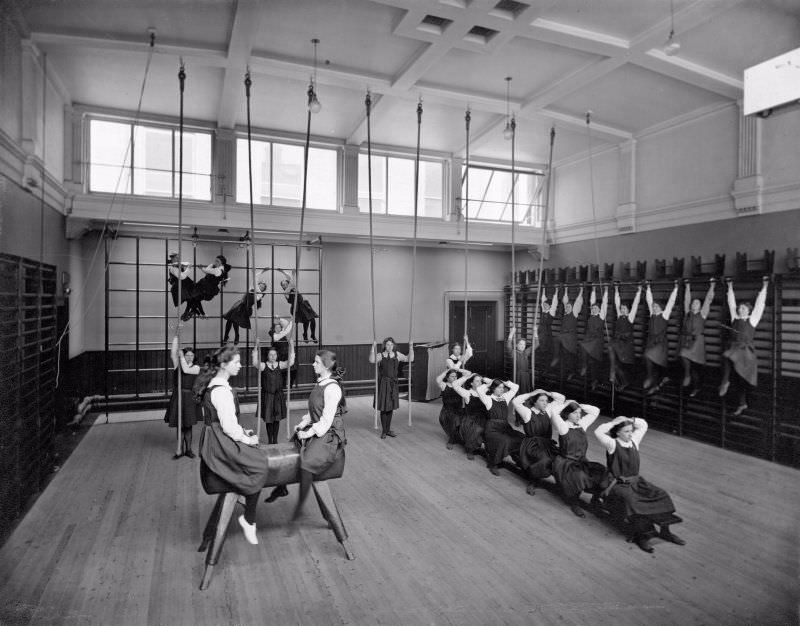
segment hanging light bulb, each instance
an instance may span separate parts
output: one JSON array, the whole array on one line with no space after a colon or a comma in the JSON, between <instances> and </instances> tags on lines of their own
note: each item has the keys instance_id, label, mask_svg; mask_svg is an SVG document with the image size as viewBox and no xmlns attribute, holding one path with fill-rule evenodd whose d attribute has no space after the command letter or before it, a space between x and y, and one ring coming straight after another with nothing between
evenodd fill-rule
<instances>
[{"instance_id":1,"label":"hanging light bulb","mask_svg":"<svg viewBox=\"0 0 800 626\"><path fill-rule=\"evenodd\" d=\"M503 132L504 139L509 140L513 139L516 124L514 119L510 112L510 83L513 78L509 76L505 78L506 82L506 116L507 120Z\"/></svg>"},{"instance_id":2,"label":"hanging light bulb","mask_svg":"<svg viewBox=\"0 0 800 626\"><path fill-rule=\"evenodd\" d=\"M307 93L308 97L307 107L312 114L316 114L320 112L322 108L321 102L320 102L316 93L317 75L317 47L320 42L319 38L313 38L311 41L314 47L314 56L313 75L312 75Z\"/></svg>"},{"instance_id":3,"label":"hanging light bulb","mask_svg":"<svg viewBox=\"0 0 800 626\"><path fill-rule=\"evenodd\" d=\"M662 50L665 55L670 56L676 55L680 51L681 43L675 38L674 21L674 0L670 0L670 6L671 28L666 42Z\"/></svg>"}]
</instances>

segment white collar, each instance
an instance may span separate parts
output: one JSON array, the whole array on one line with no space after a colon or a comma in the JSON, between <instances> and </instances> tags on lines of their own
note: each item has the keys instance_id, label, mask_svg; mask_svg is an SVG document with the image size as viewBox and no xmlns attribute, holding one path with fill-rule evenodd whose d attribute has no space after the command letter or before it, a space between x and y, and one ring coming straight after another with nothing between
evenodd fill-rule
<instances>
[{"instance_id":1,"label":"white collar","mask_svg":"<svg viewBox=\"0 0 800 626\"><path fill-rule=\"evenodd\" d=\"M230 388L229 380L223 378L216 375L209 383L208 387L216 386L220 386Z\"/></svg>"},{"instance_id":2,"label":"white collar","mask_svg":"<svg viewBox=\"0 0 800 626\"><path fill-rule=\"evenodd\" d=\"M629 441L630 442L625 442L619 439L616 439L617 445L622 446L620 447L628 448L635 447L633 440Z\"/></svg>"}]
</instances>

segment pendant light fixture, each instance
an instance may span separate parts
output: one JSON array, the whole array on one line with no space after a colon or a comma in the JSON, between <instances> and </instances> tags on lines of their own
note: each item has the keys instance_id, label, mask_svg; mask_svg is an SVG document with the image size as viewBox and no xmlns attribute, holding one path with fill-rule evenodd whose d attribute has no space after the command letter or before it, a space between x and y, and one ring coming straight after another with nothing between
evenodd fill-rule
<instances>
[{"instance_id":1,"label":"pendant light fixture","mask_svg":"<svg viewBox=\"0 0 800 626\"><path fill-rule=\"evenodd\" d=\"M513 138L515 130L516 122L510 111L510 83L513 78L509 76L505 78L506 84L506 124L503 133L504 139L509 140Z\"/></svg>"}]
</instances>

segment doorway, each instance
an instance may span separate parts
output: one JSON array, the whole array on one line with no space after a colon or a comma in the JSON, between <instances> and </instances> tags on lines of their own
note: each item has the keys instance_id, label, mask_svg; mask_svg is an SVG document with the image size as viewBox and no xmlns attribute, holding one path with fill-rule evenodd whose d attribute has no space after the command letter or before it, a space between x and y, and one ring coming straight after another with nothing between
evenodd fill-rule
<instances>
[{"instance_id":1,"label":"doorway","mask_svg":"<svg viewBox=\"0 0 800 626\"><path fill-rule=\"evenodd\" d=\"M497 342L496 338L497 318L497 301L467 301L467 308L468 318L467 331L473 350L473 356L466 368L472 371L491 376L499 374L502 370L502 349L499 363L497 363ZM449 340L450 344L463 341L464 317L464 301L451 300L449 304Z\"/></svg>"}]
</instances>

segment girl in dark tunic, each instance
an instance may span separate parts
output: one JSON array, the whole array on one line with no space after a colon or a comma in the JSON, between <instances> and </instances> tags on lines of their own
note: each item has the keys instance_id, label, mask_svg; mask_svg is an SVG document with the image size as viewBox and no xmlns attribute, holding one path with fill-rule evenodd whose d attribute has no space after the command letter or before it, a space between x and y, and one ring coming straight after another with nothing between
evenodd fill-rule
<instances>
[{"instance_id":1,"label":"girl in dark tunic","mask_svg":"<svg viewBox=\"0 0 800 626\"><path fill-rule=\"evenodd\" d=\"M646 289L646 300L650 314L645 360L647 376L643 386L650 396L656 393L670 380L664 375L664 371L667 366L667 349L668 345L667 336L668 321L677 298L678 282L676 281L667 303L663 310L658 302L654 302L649 282Z\"/></svg>"},{"instance_id":2,"label":"girl in dark tunic","mask_svg":"<svg viewBox=\"0 0 800 626\"><path fill-rule=\"evenodd\" d=\"M264 420L269 444L277 444L280 423L286 416L286 403L283 390L285 384L283 372L294 364L295 358L293 341L289 341L289 354L287 360L279 361L277 349L273 347L267 348L267 362L261 362L259 358L260 348L258 339L252 354L252 364L260 372L261 382L260 416Z\"/></svg>"},{"instance_id":3,"label":"girl in dark tunic","mask_svg":"<svg viewBox=\"0 0 800 626\"><path fill-rule=\"evenodd\" d=\"M316 343L316 319L318 315L307 300L303 296L297 292L296 283L293 277L283 270L277 269L285 277L280 283L287 301L290 305L290 312L296 322L302 325L303 331L303 341L308 341L308 334L309 328L311 333L311 341Z\"/></svg>"},{"instance_id":4,"label":"girl in dark tunic","mask_svg":"<svg viewBox=\"0 0 800 626\"><path fill-rule=\"evenodd\" d=\"M577 322L583 303L583 286L581 286L578 294L572 305L569 301L568 290L566 286L562 300L564 311L561 321L561 328L559 334L554 341L554 347L555 355L550 364L551 369L555 369L563 358L565 370L568 374L568 378L572 378L574 374L578 352L577 327Z\"/></svg>"},{"instance_id":5,"label":"girl in dark tunic","mask_svg":"<svg viewBox=\"0 0 800 626\"><path fill-rule=\"evenodd\" d=\"M756 387L757 379L757 360L754 344L754 338L755 330L763 314L766 303L766 295L769 278L765 276L762 285L752 309L748 303L741 303L737 306L732 281L728 281L727 300L732 321L733 334L728 349L722 354L723 376L719 391L719 397L726 395L730 384L731 366L741 382L738 397L738 406L733 415L739 416L747 407L747 390Z\"/></svg>"},{"instance_id":6,"label":"girl in dark tunic","mask_svg":"<svg viewBox=\"0 0 800 626\"><path fill-rule=\"evenodd\" d=\"M534 348L539 354L536 359L541 359L541 363L546 363L552 358L553 348L553 343L552 322L555 317L558 305L558 288L556 287L552 297L552 305L548 303L546 290L543 286L542 292L541 309L541 313L539 325L535 330Z\"/></svg>"},{"instance_id":7,"label":"girl in dark tunic","mask_svg":"<svg viewBox=\"0 0 800 626\"><path fill-rule=\"evenodd\" d=\"M616 317L614 337L609 346L610 368L610 381L616 385L619 391L623 390L630 384L626 369L634 364L635 360L634 331L634 322L637 314L641 293L641 286L638 287L630 309L620 301L619 285L615 285L615 298Z\"/></svg>"},{"instance_id":8,"label":"girl in dark tunic","mask_svg":"<svg viewBox=\"0 0 800 626\"><path fill-rule=\"evenodd\" d=\"M194 290L195 283L189 276L188 263L184 262L178 263L178 253L173 253L169 255L168 264L168 282L174 307L179 307L182 303L187 301ZM178 300L178 286L179 280L181 289L180 302Z\"/></svg>"},{"instance_id":9,"label":"girl in dark tunic","mask_svg":"<svg viewBox=\"0 0 800 626\"><path fill-rule=\"evenodd\" d=\"M218 255L210 265L200 268L204 275L201 279L196 282L190 296L187 300L187 305L182 318L185 321L194 316L205 317L205 312L201 301L210 301L220 293L220 288L228 279L228 275L231 268L226 259L223 255Z\"/></svg>"},{"instance_id":10,"label":"girl in dark tunic","mask_svg":"<svg viewBox=\"0 0 800 626\"><path fill-rule=\"evenodd\" d=\"M451 347L451 354L446 360L445 366L448 370L452 369L457 370L461 370L465 367L467 362L473 355L473 350L469 342L468 336L464 334L464 346L463 351L460 343L453 343Z\"/></svg>"},{"instance_id":11,"label":"girl in dark tunic","mask_svg":"<svg viewBox=\"0 0 800 626\"><path fill-rule=\"evenodd\" d=\"M369 363L378 362L377 396L372 405L379 411L382 426L381 439L388 437L396 437L396 433L390 429L393 412L399 408L399 391L398 380L399 362L413 362L413 354L409 357L395 350L395 343L392 337L387 337L382 344L382 352L376 355L376 344L373 343L369 357Z\"/></svg>"},{"instance_id":12,"label":"girl in dark tunic","mask_svg":"<svg viewBox=\"0 0 800 626\"><path fill-rule=\"evenodd\" d=\"M274 321L272 329L268 332L272 341L272 347L276 348L278 352L278 361L284 361L288 360L289 350L289 342L288 337L292 337L293 322L287 318L281 318ZM288 369L283 371L285 382L288 375L287 372L291 374L291 386L296 388L298 384L297 367L296 363Z\"/></svg>"},{"instance_id":13,"label":"girl in dark tunic","mask_svg":"<svg viewBox=\"0 0 800 626\"><path fill-rule=\"evenodd\" d=\"M558 393L538 389L526 394L519 395L511 402L518 417L517 423L523 426L525 437L520 444L519 459L519 466L529 478L529 483L526 488L526 492L530 495L535 495L535 491L538 481L551 475L553 459L559 450L552 436L552 425L548 408L553 399L561 405L565 402L565 397Z\"/></svg>"},{"instance_id":14,"label":"girl in dark tunic","mask_svg":"<svg viewBox=\"0 0 800 626\"><path fill-rule=\"evenodd\" d=\"M335 353L328 350L318 350L312 367L317 377L317 383L308 398L308 412L295 427L295 434L300 446L300 484L298 501L291 521L296 522L301 513L303 505L315 477L329 469L345 452L346 438L342 416L344 411L345 402L340 382L342 372L337 366Z\"/></svg>"},{"instance_id":15,"label":"girl in dark tunic","mask_svg":"<svg viewBox=\"0 0 800 626\"><path fill-rule=\"evenodd\" d=\"M595 287L592 287L590 298L590 316L586 324L584 339L580 344L581 349L584 359L584 364L581 372L581 376L586 376L588 371L592 390L596 388L599 382L599 372L604 352L605 319L607 314L608 296L608 286L604 287L601 305L597 307Z\"/></svg>"},{"instance_id":16,"label":"girl in dark tunic","mask_svg":"<svg viewBox=\"0 0 800 626\"><path fill-rule=\"evenodd\" d=\"M527 344L527 340L521 336L515 343L514 338L516 332L516 328L512 326L507 341L507 347L516 366L516 384L519 389L526 393L532 389L531 362L531 356L532 350Z\"/></svg>"},{"instance_id":17,"label":"girl in dark tunic","mask_svg":"<svg viewBox=\"0 0 800 626\"><path fill-rule=\"evenodd\" d=\"M238 346L239 340L239 332L240 328L251 329L250 318L253 313L253 309L254 305L260 309L262 305L262 301L267 289L266 283L262 281L257 281L257 290L251 290L233 305L223 316L226 322L222 343L227 343L230 332L233 328L234 334L234 344ZM265 269L259 275L264 274Z\"/></svg>"},{"instance_id":18,"label":"girl in dark tunic","mask_svg":"<svg viewBox=\"0 0 800 626\"><path fill-rule=\"evenodd\" d=\"M705 323L710 311L710 307L714 297L715 279L711 277L709 287L703 303L701 304L699 298L692 299L689 281L685 280L685 287L684 306L685 314L682 331L680 355L684 372L682 387L692 387L689 397L695 397L700 390L700 370L706 363L704 331Z\"/></svg>"},{"instance_id":19,"label":"girl in dark tunic","mask_svg":"<svg viewBox=\"0 0 800 626\"><path fill-rule=\"evenodd\" d=\"M566 502L574 514L579 517L586 517L579 504L581 492L586 491L593 494L592 503L596 502L597 494L605 487L607 471L602 464L590 461L586 457L588 446L586 431L599 415L599 408L589 405L581 405L574 401L570 401L563 405L559 403L548 411L554 429L559 435L559 454L553 459L553 473L562 490Z\"/></svg>"},{"instance_id":20,"label":"girl in dark tunic","mask_svg":"<svg viewBox=\"0 0 800 626\"><path fill-rule=\"evenodd\" d=\"M654 535L654 524L660 524L660 538L678 545L685 545L684 541L670 532L669 525L683 520L674 515L675 507L669 495L662 489L647 481L639 475L640 465L639 447L648 427L645 420L638 418L629 419L622 416L596 428L595 435L606 450L608 470L611 476L611 482L604 492L607 504L621 508L633 531L633 539L644 552L652 553L653 549L648 540Z\"/></svg>"},{"instance_id":21,"label":"girl in dark tunic","mask_svg":"<svg viewBox=\"0 0 800 626\"><path fill-rule=\"evenodd\" d=\"M192 428L198 421L199 408L194 400L192 391L194 383L200 371L199 365L195 364L195 352L190 348L180 349L179 338L177 333L172 341L171 352L171 357L174 368L173 373L173 392L164 419L171 428L176 428L178 420L178 392L181 396L181 430L182 434L181 453L173 455L173 460L186 456L190 458L196 457L192 451ZM178 388L178 367L181 367L180 384L180 392Z\"/></svg>"},{"instance_id":22,"label":"girl in dark tunic","mask_svg":"<svg viewBox=\"0 0 800 626\"><path fill-rule=\"evenodd\" d=\"M462 398L454 388L455 382L459 380L461 385L472 373L462 369L450 369L445 371L436 378L437 383L442 391L442 407L439 417L439 422L448 439L446 445L447 449L452 449L454 444L460 441L459 430L464 411Z\"/></svg>"},{"instance_id":23,"label":"girl in dark tunic","mask_svg":"<svg viewBox=\"0 0 800 626\"><path fill-rule=\"evenodd\" d=\"M238 348L226 347L218 350L212 357L208 376L212 376L203 394L203 407L206 426L203 432L200 445L201 467L201 479L208 494L214 492L210 483L216 478L226 484L226 488L234 491L245 497L245 512L238 520L248 542L257 546L255 519L259 493L268 476L268 464L266 454L258 448L258 437L254 435L252 430L244 430L238 422L240 410L236 393L229 384L229 379L239 374L241 363Z\"/></svg>"},{"instance_id":24,"label":"girl in dark tunic","mask_svg":"<svg viewBox=\"0 0 800 626\"><path fill-rule=\"evenodd\" d=\"M485 402L476 390L484 384L481 375L474 374L465 381L461 378L453 382L453 388L464 400L465 408L459 429L459 433L464 444L467 460L473 460L475 451L479 451L484 441L484 436L489 406L487 397Z\"/></svg>"},{"instance_id":25,"label":"girl in dark tunic","mask_svg":"<svg viewBox=\"0 0 800 626\"><path fill-rule=\"evenodd\" d=\"M487 405L488 413L484 437L487 456L487 466L492 475L499 475L498 467L507 455L517 458L524 435L512 427L508 420L508 412L509 404L518 391L519 387L516 383L509 381L504 382L499 379L495 379L487 386L478 387L477 391ZM488 398L488 404L482 395Z\"/></svg>"}]
</instances>

